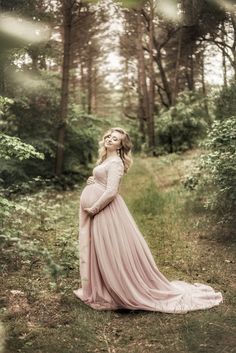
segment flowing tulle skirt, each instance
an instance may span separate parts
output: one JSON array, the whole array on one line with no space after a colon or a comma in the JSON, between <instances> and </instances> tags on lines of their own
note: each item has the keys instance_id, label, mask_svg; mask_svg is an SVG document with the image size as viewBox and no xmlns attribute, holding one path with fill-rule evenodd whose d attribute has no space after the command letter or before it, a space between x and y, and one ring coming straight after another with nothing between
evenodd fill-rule
<instances>
[{"instance_id":1,"label":"flowing tulle skirt","mask_svg":"<svg viewBox=\"0 0 236 353\"><path fill-rule=\"evenodd\" d=\"M91 219L85 211L83 207L90 207L103 192L106 186L96 183L86 186L81 195L80 202L80 219L79 240L80 262L81 288L74 291L75 295L92 308L99 310L110 310L123 309L156 311L168 313L185 313L189 311L205 309L216 306L223 301L222 294L214 291L212 287L199 283L190 284L183 281L170 281L159 271L149 248L143 236L139 230L122 197L119 193L112 202Z\"/></svg>"}]
</instances>

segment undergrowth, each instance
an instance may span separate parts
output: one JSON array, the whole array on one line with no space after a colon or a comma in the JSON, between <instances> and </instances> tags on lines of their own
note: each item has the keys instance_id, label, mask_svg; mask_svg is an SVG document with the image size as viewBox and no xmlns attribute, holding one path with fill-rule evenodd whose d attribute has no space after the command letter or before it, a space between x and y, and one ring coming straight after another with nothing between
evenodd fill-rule
<instances>
[{"instance_id":1,"label":"undergrowth","mask_svg":"<svg viewBox=\"0 0 236 353\"><path fill-rule=\"evenodd\" d=\"M205 210L193 202L193 193L185 188L181 181L199 155L196 151L178 155L174 154L166 157L143 159L137 156L128 175L124 177L120 192L150 248L159 269L169 280L176 279L192 282L208 283L223 293L224 303L215 308L178 315L154 312L121 310L117 311L99 312L88 307L74 296L72 291L80 286L77 245L79 220L79 197L83 184L77 190L61 192L51 190L19 199L19 203L31 211L19 218L19 212L11 216L18 226L23 242L36 241L43 247L47 248L52 259L60 268L56 280L46 271L43 259L34 253L27 257L23 257L10 246L4 248L1 273L1 316L6 334L6 353L88 353L92 352L125 353L157 353L189 352L198 353L233 353L236 342L233 333L235 329L235 287L233 267L235 256L235 246L221 238L214 238L214 224L210 223Z\"/></svg>"}]
</instances>

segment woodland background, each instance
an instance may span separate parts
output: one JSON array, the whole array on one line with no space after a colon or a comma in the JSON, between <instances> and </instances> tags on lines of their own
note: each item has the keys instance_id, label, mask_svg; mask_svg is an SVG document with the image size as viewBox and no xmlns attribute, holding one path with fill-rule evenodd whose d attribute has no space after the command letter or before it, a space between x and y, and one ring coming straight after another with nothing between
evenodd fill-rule
<instances>
[{"instance_id":1,"label":"woodland background","mask_svg":"<svg viewBox=\"0 0 236 353\"><path fill-rule=\"evenodd\" d=\"M28 291L22 281L27 272L37 274L46 284L47 298L71 290L71 286L78 282L78 256L76 252L78 193L91 172L97 157L98 142L109 127L119 126L125 128L131 136L137 175L132 175L142 184L142 167L149 173L148 185L138 203L146 201L141 211L137 209L128 189L129 178L124 186L126 200L140 225L146 222L143 232L151 243L156 235L152 234L148 219L164 211L166 202L173 202L174 208L159 227L170 229L170 216L183 220L178 232L183 233L186 227L203 225L197 236L211 236L212 241L220 241L226 248L226 263L233 264L233 253L235 249L236 167L236 5L234 0L151 0L145 1L125 0L121 1L41 0L0 0L0 225L3 317L2 336L6 339L9 352L30 351L36 340L30 336L27 342L20 338L29 328L23 328L30 312L25 309L25 322L17 324L19 311L8 309L15 305L33 307L33 284ZM68 201L68 222L61 226L65 233L58 236L54 228L56 220L66 218L66 207L59 210L57 200L61 206ZM56 348L58 352L75 352L74 347L59 351L55 341L37 352L51 352ZM107 352L124 352L120 341L113 347L102 335ZM95 344L86 339L81 352L95 352ZM180 215L177 193L181 191L183 211ZM194 352L204 352L199 343L190 349ZM171 352L171 345L165 343L161 352ZM163 195L150 192L154 184ZM185 222L187 209L191 211L188 226ZM173 193L171 197L165 191L171 184ZM17 328L15 336L8 333L11 327ZM181 348L176 344L175 352L189 351ZM10 273L14 281L5 284ZM146 349L141 342L140 353ZM13 302L7 303L12 294ZM55 246L59 247L61 252L55 251ZM217 247L218 254L224 250ZM47 274L39 272L46 268ZM168 321L164 326L168 332ZM166 178L170 184L163 183Z\"/></svg>"}]
</instances>

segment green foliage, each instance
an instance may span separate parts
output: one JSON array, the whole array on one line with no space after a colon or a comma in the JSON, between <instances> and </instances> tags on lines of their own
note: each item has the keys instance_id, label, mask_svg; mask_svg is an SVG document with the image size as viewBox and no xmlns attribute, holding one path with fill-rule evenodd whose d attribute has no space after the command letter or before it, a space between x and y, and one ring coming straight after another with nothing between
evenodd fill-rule
<instances>
[{"instance_id":1,"label":"green foliage","mask_svg":"<svg viewBox=\"0 0 236 353\"><path fill-rule=\"evenodd\" d=\"M41 246L41 244L36 240L28 241L30 240L22 240L20 237L14 236L10 233L6 232L6 233L0 235L0 242L2 249L6 248L10 248L9 254L13 255L14 252L16 252L18 257L20 257L22 261L32 262L41 261L45 263L47 271L55 282L62 270L62 269L53 259L51 254L46 247ZM10 261L10 259L7 260Z\"/></svg>"},{"instance_id":2,"label":"green foliage","mask_svg":"<svg viewBox=\"0 0 236 353\"><path fill-rule=\"evenodd\" d=\"M22 240L20 236L21 232L17 229L17 225L12 224L12 214L22 210L23 214L28 212L28 209L11 200L8 200L4 195L4 190L0 190L0 221L2 230L0 236L0 240L1 246L6 247L6 246L11 248L13 252L17 252L22 258L27 257L33 257L37 256L42 258L46 264L49 271L55 281L60 270L59 266L53 261L51 256L47 249L39 247L37 241L30 241ZM5 166L13 161L18 161L19 165L23 164L23 161L28 160L31 158L40 159L44 160L44 154L36 151L34 147L21 141L21 139L17 137L11 136L1 133L0 136L0 157L2 161L6 161ZM11 117L10 108L14 103L14 101L6 98L1 97L0 106L1 115ZM4 171L4 165L1 170ZM14 175L14 167L13 169L13 177Z\"/></svg>"},{"instance_id":3,"label":"green foliage","mask_svg":"<svg viewBox=\"0 0 236 353\"><path fill-rule=\"evenodd\" d=\"M57 237L55 244L59 251L58 257L59 259L59 264L61 267L65 275L68 276L70 271L75 269L77 270L78 269L80 264L79 260L79 256L78 241L73 239L71 232L67 230L68 231L64 231L63 235Z\"/></svg>"},{"instance_id":4,"label":"green foliage","mask_svg":"<svg viewBox=\"0 0 236 353\"><path fill-rule=\"evenodd\" d=\"M207 140L205 145L210 151L204 161L207 169L214 185L216 185L217 189L212 198L210 203L210 207L217 210L222 215L224 219L233 220L233 216L236 209L236 136L236 115L221 122L215 122Z\"/></svg>"},{"instance_id":5,"label":"green foliage","mask_svg":"<svg viewBox=\"0 0 236 353\"><path fill-rule=\"evenodd\" d=\"M152 179L145 189L144 187L142 192L141 197L137 198L134 199L132 203L132 210L148 217L157 216L155 215L161 214L165 205L165 201L160 193L157 191L156 186L153 180Z\"/></svg>"},{"instance_id":6,"label":"green foliage","mask_svg":"<svg viewBox=\"0 0 236 353\"><path fill-rule=\"evenodd\" d=\"M122 6L129 8L135 8L141 6L142 0L122 0L121 2ZM86 2L91 3L96 3L99 1L97 0L86 0ZM120 4L120 1L119 2Z\"/></svg>"},{"instance_id":7,"label":"green foliage","mask_svg":"<svg viewBox=\"0 0 236 353\"><path fill-rule=\"evenodd\" d=\"M65 146L65 158L64 171L68 171L77 170L79 165L85 166L93 161L93 157L97 152L97 136L98 134L96 130L96 126L89 126L89 118L85 116L85 119L88 119L87 123L85 127L81 126L79 129L79 123L75 124L70 124L67 126ZM84 119L84 115L80 116L80 120Z\"/></svg>"},{"instance_id":8,"label":"green foliage","mask_svg":"<svg viewBox=\"0 0 236 353\"><path fill-rule=\"evenodd\" d=\"M32 157L35 157L40 159L44 159L44 157L43 153L40 153L36 151L34 147L28 144L22 142L19 138L6 135L7 134L0 134L0 158L2 158L6 160L8 160L12 158L16 158L20 160L23 160L28 159Z\"/></svg>"},{"instance_id":9,"label":"green foliage","mask_svg":"<svg viewBox=\"0 0 236 353\"><path fill-rule=\"evenodd\" d=\"M68 121L66 127L66 133L65 140L63 174L60 178L54 176L55 159L57 146L59 98L59 81L57 75L53 74L41 73L39 83L36 90L32 89L30 93L26 88L19 86L14 88L15 99L0 98L1 110L0 123L5 134L13 136L16 139L11 143L12 147L16 146L15 150L11 153L11 159L6 159L1 163L0 172L0 177L3 181L5 187L9 187L14 184L25 183L40 176L44 178L49 179L58 186L66 189L66 184L71 186L84 178L88 170L88 164L92 161L93 157L97 152L97 142L100 131L99 125L100 120L92 116L84 114L76 104L71 103L69 107ZM29 158L23 162L19 160L13 152L16 150L20 153L17 137L21 139L26 143L31 145L40 153L44 155L44 160ZM23 145L21 145L21 152L32 156L33 150L23 149ZM4 141L4 149L8 148Z\"/></svg>"},{"instance_id":10,"label":"green foliage","mask_svg":"<svg viewBox=\"0 0 236 353\"><path fill-rule=\"evenodd\" d=\"M228 87L224 87L220 93L219 96L216 97L215 102L215 114L217 119L221 120L235 115L236 109L236 98L235 100L236 92L236 84L232 84L232 85Z\"/></svg>"},{"instance_id":11,"label":"green foliage","mask_svg":"<svg viewBox=\"0 0 236 353\"><path fill-rule=\"evenodd\" d=\"M232 86L223 88L219 95L215 100L216 106L215 113L217 118L208 133L208 137L203 144L205 151L195 171L185 181L186 186L192 189L197 189L199 194L203 195L205 207L212 212L213 216L220 223L228 226L235 225L236 197L236 132L235 99L236 87L234 83Z\"/></svg>"},{"instance_id":12,"label":"green foliage","mask_svg":"<svg viewBox=\"0 0 236 353\"><path fill-rule=\"evenodd\" d=\"M206 208L212 211L218 220L221 222L230 224L235 223L236 199L236 120L236 116L219 121L215 121L209 134L207 139L204 143L204 147L206 148L206 152L202 157L196 171L186 181L185 185L191 188L196 188L201 192L207 193L204 204Z\"/></svg>"},{"instance_id":13,"label":"green foliage","mask_svg":"<svg viewBox=\"0 0 236 353\"><path fill-rule=\"evenodd\" d=\"M123 0L121 1L122 5L123 6L129 8L137 8L142 5L142 0Z\"/></svg>"},{"instance_id":14,"label":"green foliage","mask_svg":"<svg viewBox=\"0 0 236 353\"><path fill-rule=\"evenodd\" d=\"M142 147L144 143L145 143L144 138L138 129L137 124L131 124L133 125L129 130L129 134L132 142L133 148L132 146L132 151L135 153L140 152L142 151Z\"/></svg>"},{"instance_id":15,"label":"green foliage","mask_svg":"<svg viewBox=\"0 0 236 353\"><path fill-rule=\"evenodd\" d=\"M38 225L39 230L46 232L53 229L52 218L49 217L46 200L42 200L46 193L38 193L35 197L23 196L18 201L5 199L0 196L0 220L1 224L0 243L0 250L2 259L7 261L5 263L10 264L16 257L21 263L29 264L30 268L35 263L41 263L46 271L54 282L57 283L58 276L62 274L64 268L54 261L52 253L48 249L41 240L34 238L29 240L28 231L30 235L32 227ZM27 230L28 222L32 222L33 219L30 229ZM50 207L57 210L57 206L54 199L54 207ZM7 260L4 255L7 249Z\"/></svg>"},{"instance_id":16,"label":"green foliage","mask_svg":"<svg viewBox=\"0 0 236 353\"><path fill-rule=\"evenodd\" d=\"M5 133L0 135L0 149L1 147L0 157L2 158L0 170L0 176L4 183L4 185L9 185L20 180L24 181L28 179L28 173L31 173L31 169L27 168L31 165L36 165L40 164L40 160L44 160L44 151L36 152L36 149L40 150L35 144L33 147L33 141L29 139L28 140L24 134L19 133L19 128L21 121L15 114L15 110L19 112L27 110L28 104L28 100L23 97L20 105L17 99L13 100L1 96L0 103L1 118L0 122L2 129ZM28 124L26 124L26 131L28 128ZM22 109L19 109L21 105Z\"/></svg>"},{"instance_id":17,"label":"green foliage","mask_svg":"<svg viewBox=\"0 0 236 353\"><path fill-rule=\"evenodd\" d=\"M3 225L3 223L6 218L11 216L11 212L15 212L14 211L16 207L15 203L5 198L0 195L0 220L2 227Z\"/></svg>"},{"instance_id":18,"label":"green foliage","mask_svg":"<svg viewBox=\"0 0 236 353\"><path fill-rule=\"evenodd\" d=\"M164 111L156 118L156 136L158 145L156 150L157 154L184 151L192 148L198 144L199 140L203 138L206 134L207 127L209 122L209 117L204 105L204 98L201 97L190 92L190 93L185 92L178 96L177 104L166 111Z\"/></svg>"}]
</instances>

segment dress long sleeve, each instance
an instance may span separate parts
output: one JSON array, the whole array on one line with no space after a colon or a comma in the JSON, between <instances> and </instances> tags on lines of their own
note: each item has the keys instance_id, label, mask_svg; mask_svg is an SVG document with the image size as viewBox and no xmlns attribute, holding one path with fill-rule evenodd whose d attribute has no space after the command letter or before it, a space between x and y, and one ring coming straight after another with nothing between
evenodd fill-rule
<instances>
[{"instance_id":1,"label":"dress long sleeve","mask_svg":"<svg viewBox=\"0 0 236 353\"><path fill-rule=\"evenodd\" d=\"M108 164L107 179L106 189L100 198L95 202L91 208L91 210L94 215L100 211L104 208L114 199L118 192L119 188L120 180L124 173L124 166L122 160L113 160Z\"/></svg>"}]
</instances>

